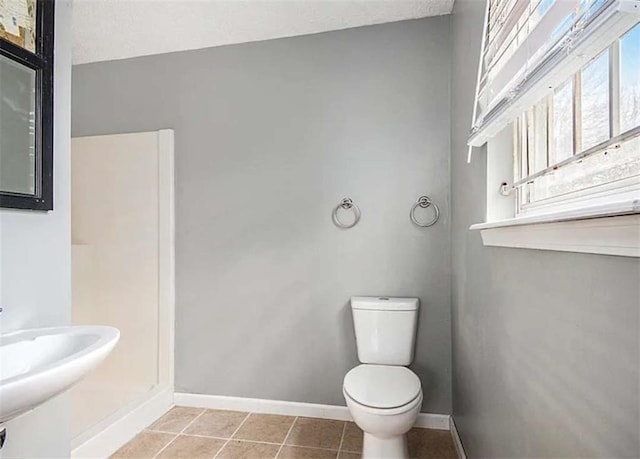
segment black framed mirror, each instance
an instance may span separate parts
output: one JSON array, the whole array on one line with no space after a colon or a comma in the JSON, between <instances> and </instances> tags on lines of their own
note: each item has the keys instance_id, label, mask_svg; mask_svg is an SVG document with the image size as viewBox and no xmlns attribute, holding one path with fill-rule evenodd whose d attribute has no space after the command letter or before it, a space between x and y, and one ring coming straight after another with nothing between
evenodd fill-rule
<instances>
[{"instance_id":1,"label":"black framed mirror","mask_svg":"<svg viewBox=\"0 0 640 459\"><path fill-rule=\"evenodd\" d=\"M0 207L39 210L53 210L53 86L54 30L54 0L1 0L0 5Z\"/></svg>"}]
</instances>

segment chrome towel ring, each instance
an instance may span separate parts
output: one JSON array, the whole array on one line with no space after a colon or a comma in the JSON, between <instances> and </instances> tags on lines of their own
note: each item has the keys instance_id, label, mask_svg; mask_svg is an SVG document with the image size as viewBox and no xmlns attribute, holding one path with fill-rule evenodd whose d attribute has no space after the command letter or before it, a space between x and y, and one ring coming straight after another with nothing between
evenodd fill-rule
<instances>
[{"instance_id":1,"label":"chrome towel ring","mask_svg":"<svg viewBox=\"0 0 640 459\"><path fill-rule=\"evenodd\" d=\"M353 203L352 199L348 198L344 198L334 209L332 213L332 219L335 225L340 228L347 229L354 227L359 221L361 216L360 210L357 205ZM348 210L352 210L355 216L354 221L350 224L346 224L342 222L339 218L338 213L340 209Z\"/></svg>"},{"instance_id":2,"label":"chrome towel ring","mask_svg":"<svg viewBox=\"0 0 640 459\"><path fill-rule=\"evenodd\" d=\"M412 207L409 215L411 222L417 226L422 228L429 227L433 225L438 221L440 214L439 207L427 196L420 196L417 201ZM425 223L422 223L417 220L415 213L418 207L425 208L432 207L434 213L434 217L429 221Z\"/></svg>"}]
</instances>

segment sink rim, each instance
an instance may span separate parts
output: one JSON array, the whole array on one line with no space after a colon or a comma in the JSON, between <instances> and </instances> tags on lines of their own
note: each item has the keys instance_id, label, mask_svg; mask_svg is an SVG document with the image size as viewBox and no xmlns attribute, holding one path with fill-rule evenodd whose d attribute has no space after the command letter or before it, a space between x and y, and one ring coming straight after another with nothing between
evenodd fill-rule
<instances>
[{"instance_id":1,"label":"sink rim","mask_svg":"<svg viewBox=\"0 0 640 459\"><path fill-rule=\"evenodd\" d=\"M69 355L64 358L30 370L24 373L19 374L0 381L0 387L3 391L11 388L19 384L23 384L31 379L38 378L49 372L59 371L63 367L70 365L88 355L107 346L111 343L114 345L119 340L120 332L117 328L109 326L89 325L79 325L75 326L69 326L38 328L20 330L0 335L0 347L21 342L34 340L39 337L57 335L88 335L97 336L98 338L95 342Z\"/></svg>"}]
</instances>

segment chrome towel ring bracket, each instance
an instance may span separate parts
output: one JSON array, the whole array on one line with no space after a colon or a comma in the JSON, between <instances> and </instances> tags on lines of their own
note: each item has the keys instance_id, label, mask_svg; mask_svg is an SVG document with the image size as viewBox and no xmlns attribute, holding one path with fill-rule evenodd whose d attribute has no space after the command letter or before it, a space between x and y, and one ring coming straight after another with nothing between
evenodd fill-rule
<instances>
[{"instance_id":1,"label":"chrome towel ring bracket","mask_svg":"<svg viewBox=\"0 0 640 459\"><path fill-rule=\"evenodd\" d=\"M361 216L360 210L357 205L353 203L352 199L348 198L344 198L334 209L332 213L332 219L335 225L340 228L347 229L354 227L359 221ZM354 219L352 223L348 224L343 223L339 218L338 213L341 209L346 210L351 210L354 215Z\"/></svg>"},{"instance_id":2,"label":"chrome towel ring bracket","mask_svg":"<svg viewBox=\"0 0 640 459\"><path fill-rule=\"evenodd\" d=\"M432 226L438 221L440 214L439 207L427 196L420 196L417 201L412 207L409 215L412 223L419 227L423 228ZM420 207L425 209L429 207L433 209L434 214L433 218L429 221L425 223L418 221L415 215L416 210Z\"/></svg>"}]
</instances>

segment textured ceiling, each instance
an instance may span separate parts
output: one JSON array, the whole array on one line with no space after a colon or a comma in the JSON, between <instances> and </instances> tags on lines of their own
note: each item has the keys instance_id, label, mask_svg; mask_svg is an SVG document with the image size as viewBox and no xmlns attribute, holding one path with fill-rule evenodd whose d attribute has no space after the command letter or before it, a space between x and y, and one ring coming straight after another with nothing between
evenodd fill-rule
<instances>
[{"instance_id":1,"label":"textured ceiling","mask_svg":"<svg viewBox=\"0 0 640 459\"><path fill-rule=\"evenodd\" d=\"M451 12L454 0L201 0L74 0L73 17L73 54L75 64L170 52L308 34L395 21L447 14Z\"/></svg>"}]
</instances>

